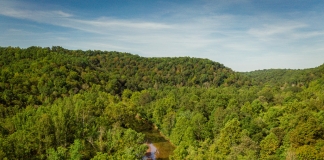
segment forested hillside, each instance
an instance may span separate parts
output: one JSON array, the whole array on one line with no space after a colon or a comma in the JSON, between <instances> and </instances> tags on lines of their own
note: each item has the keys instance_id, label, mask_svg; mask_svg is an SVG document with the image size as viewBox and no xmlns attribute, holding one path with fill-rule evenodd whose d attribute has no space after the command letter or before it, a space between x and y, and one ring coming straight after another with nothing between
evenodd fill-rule
<instances>
[{"instance_id":1,"label":"forested hillside","mask_svg":"<svg viewBox=\"0 0 324 160\"><path fill-rule=\"evenodd\" d=\"M315 68L301 70L285 69L274 69L260 70L249 72L244 72L242 73L246 75L253 79L254 85L262 84L283 85L306 85L311 81L320 78L324 72L324 64L320 66Z\"/></svg>"},{"instance_id":2,"label":"forested hillside","mask_svg":"<svg viewBox=\"0 0 324 160\"><path fill-rule=\"evenodd\" d=\"M174 58L146 58L126 53L99 51L68 50L60 47L45 48L35 47L24 49L9 47L0 47L0 151L0 159L141 159L147 148L141 129L147 121L156 127L177 147L170 159L308 159L324 159L324 66L305 70L267 70L248 73L237 73L219 63L204 59L184 57Z\"/></svg>"},{"instance_id":3,"label":"forested hillside","mask_svg":"<svg viewBox=\"0 0 324 160\"><path fill-rule=\"evenodd\" d=\"M69 50L59 47L46 48L32 47L25 49L8 47L6 48L0 48L1 88L3 91L2 101L5 106L26 106L30 104L41 104L45 102L51 102L58 98L84 91L95 84L100 85L105 92L120 95L125 88L134 91L138 91L149 88L162 88L165 86L180 86L217 87L223 85L242 85L243 81L237 81L241 75L235 73L230 69L225 67L221 64L205 59L201 59L185 57L177 58L145 58L126 53L95 51L75 51Z\"/></svg>"}]
</instances>

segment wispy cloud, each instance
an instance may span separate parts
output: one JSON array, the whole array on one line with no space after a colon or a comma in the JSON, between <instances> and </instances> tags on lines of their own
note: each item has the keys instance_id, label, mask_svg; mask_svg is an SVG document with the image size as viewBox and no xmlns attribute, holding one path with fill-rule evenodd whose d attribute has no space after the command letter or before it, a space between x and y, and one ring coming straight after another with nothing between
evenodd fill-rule
<instances>
[{"instance_id":1,"label":"wispy cloud","mask_svg":"<svg viewBox=\"0 0 324 160\"><path fill-rule=\"evenodd\" d=\"M43 23L51 24L65 27L69 27L86 31L93 32L99 32L95 30L99 28L103 31L113 28L136 29L166 29L171 28L170 26L162 23L147 22L143 21L129 20L122 20L104 17L99 18L92 20L83 19L79 19L75 18L72 14L59 10L40 10L20 9L21 7L19 3L5 3L0 6L0 15L2 15L21 19L25 19ZM94 28L91 30L86 28Z\"/></svg>"},{"instance_id":2,"label":"wispy cloud","mask_svg":"<svg viewBox=\"0 0 324 160\"><path fill-rule=\"evenodd\" d=\"M115 27L120 28L118 27L128 28L147 29L167 29L172 27L170 26L165 24L159 23L146 22L134 21L119 20L110 18L103 17L95 20L81 20L71 19L75 22L81 23L82 24L89 25L95 27L103 27L101 28L110 27Z\"/></svg>"},{"instance_id":3,"label":"wispy cloud","mask_svg":"<svg viewBox=\"0 0 324 160\"><path fill-rule=\"evenodd\" d=\"M48 20L52 20L55 18L65 18L72 17L73 15L62 11L60 10L52 10L46 11L38 10L34 10L25 6L28 8L25 8L21 5L25 5L12 1L4 1L0 6L0 15L2 15L16 18L23 19L33 20L33 21L49 23L50 21Z\"/></svg>"},{"instance_id":4,"label":"wispy cloud","mask_svg":"<svg viewBox=\"0 0 324 160\"><path fill-rule=\"evenodd\" d=\"M264 27L256 29L254 28L250 29L249 32L254 35L259 36L269 36L281 34L289 33L295 30L295 29L302 28L306 27L306 25L300 24L284 25L280 24L281 25L264 25Z\"/></svg>"}]
</instances>

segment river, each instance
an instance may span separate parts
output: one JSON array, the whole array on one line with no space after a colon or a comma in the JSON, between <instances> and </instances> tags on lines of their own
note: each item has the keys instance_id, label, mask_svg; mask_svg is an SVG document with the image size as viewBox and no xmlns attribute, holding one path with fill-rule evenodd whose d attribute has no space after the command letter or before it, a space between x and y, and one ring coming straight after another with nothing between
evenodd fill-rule
<instances>
[{"instance_id":1,"label":"river","mask_svg":"<svg viewBox=\"0 0 324 160\"><path fill-rule=\"evenodd\" d=\"M149 148L146 153L144 157L143 155L143 160L168 160L170 155L172 155L175 148L172 144L161 135L158 130L153 128L154 129L143 131L141 132L144 134L147 141L146 144L147 144Z\"/></svg>"}]
</instances>

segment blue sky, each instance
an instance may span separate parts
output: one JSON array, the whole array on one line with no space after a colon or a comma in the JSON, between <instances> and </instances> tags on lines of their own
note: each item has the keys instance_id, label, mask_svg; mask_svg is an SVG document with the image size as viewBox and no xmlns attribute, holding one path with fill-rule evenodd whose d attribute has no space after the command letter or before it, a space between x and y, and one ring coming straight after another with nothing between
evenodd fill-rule
<instances>
[{"instance_id":1,"label":"blue sky","mask_svg":"<svg viewBox=\"0 0 324 160\"><path fill-rule=\"evenodd\" d=\"M286 68L299 69L316 67L324 63L324 1L320 0L305 1L297 0L216 0L212 1L206 0L187 1L181 0L164 1L144 0L56 0L0 0L0 46L11 46L25 48L31 46L40 46L44 47L59 46L70 49L119 51L135 54L146 57L177 57L184 56L206 58L219 62L236 71L249 71L261 69L280 68Z\"/></svg>"}]
</instances>

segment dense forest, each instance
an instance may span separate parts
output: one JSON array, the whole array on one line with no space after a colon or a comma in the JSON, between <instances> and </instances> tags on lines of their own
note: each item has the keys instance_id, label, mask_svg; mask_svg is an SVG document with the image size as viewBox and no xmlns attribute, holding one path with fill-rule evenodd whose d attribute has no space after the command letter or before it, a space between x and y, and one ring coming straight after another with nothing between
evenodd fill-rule
<instances>
[{"instance_id":1,"label":"dense forest","mask_svg":"<svg viewBox=\"0 0 324 160\"><path fill-rule=\"evenodd\" d=\"M147 150L144 135L141 131L147 122L155 126L176 148L169 159L207 159L244 159L248 160L259 159L323 159L324 155L324 65L315 68L301 70L279 69L263 70L245 73L235 72L221 64L205 59L185 57L171 58L147 58L126 53L91 50L68 50L57 46L49 48L33 47L23 49L16 47L0 47L0 159L53 159L141 159Z\"/></svg>"}]
</instances>

